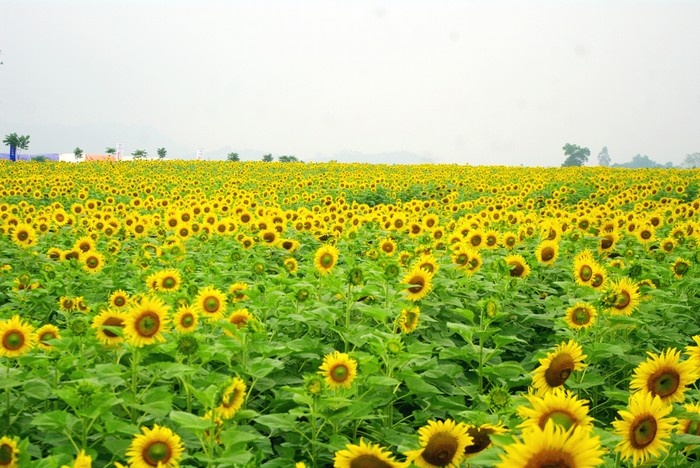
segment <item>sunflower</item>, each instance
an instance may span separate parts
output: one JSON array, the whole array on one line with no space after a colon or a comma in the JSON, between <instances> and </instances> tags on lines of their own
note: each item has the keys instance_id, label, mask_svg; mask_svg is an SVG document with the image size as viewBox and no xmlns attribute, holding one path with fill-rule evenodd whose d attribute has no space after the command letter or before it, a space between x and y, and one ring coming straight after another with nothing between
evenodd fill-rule
<instances>
[{"instance_id":1,"label":"sunflower","mask_svg":"<svg viewBox=\"0 0 700 468\"><path fill-rule=\"evenodd\" d=\"M420 269L424 270L432 276L436 274L439 269L439 264L435 258L432 254L426 253L428 254L422 254L417 260L414 267Z\"/></svg>"},{"instance_id":2,"label":"sunflower","mask_svg":"<svg viewBox=\"0 0 700 468\"><path fill-rule=\"evenodd\" d=\"M53 345L47 342L51 340L56 340L60 339L60 332L59 328L52 324L46 324L39 328L36 332L37 341L37 345L42 349L47 351L52 349Z\"/></svg>"},{"instance_id":3,"label":"sunflower","mask_svg":"<svg viewBox=\"0 0 700 468\"><path fill-rule=\"evenodd\" d=\"M84 449L81 449L71 466L63 465L63 468L92 468L92 457L86 454Z\"/></svg>"},{"instance_id":4,"label":"sunflower","mask_svg":"<svg viewBox=\"0 0 700 468\"><path fill-rule=\"evenodd\" d=\"M491 434L501 435L507 432L507 429L501 424L494 425L486 423L479 426L467 425L467 433L473 440L471 444L466 446L464 454L465 459L471 458L491 446L492 442L490 438Z\"/></svg>"},{"instance_id":5,"label":"sunflower","mask_svg":"<svg viewBox=\"0 0 700 468\"><path fill-rule=\"evenodd\" d=\"M589 285L596 290L601 290L606 286L607 274L606 270L601 265L596 265L593 267L593 271Z\"/></svg>"},{"instance_id":6,"label":"sunflower","mask_svg":"<svg viewBox=\"0 0 700 468\"><path fill-rule=\"evenodd\" d=\"M184 449L184 447L179 436L170 429L164 426L154 425L153 430L143 426L141 430L143 434L136 435L132 441L126 453L132 468L148 468L152 467L163 468L177 468Z\"/></svg>"},{"instance_id":7,"label":"sunflower","mask_svg":"<svg viewBox=\"0 0 700 468\"><path fill-rule=\"evenodd\" d=\"M393 239L389 238L384 238L386 239L381 240L379 244L379 248L384 254L388 256L392 256L396 253L397 249L397 244Z\"/></svg>"},{"instance_id":8,"label":"sunflower","mask_svg":"<svg viewBox=\"0 0 700 468\"><path fill-rule=\"evenodd\" d=\"M687 273L690 268L691 263L687 260L679 257L675 259L675 260L672 266L671 265L671 270L673 274L675 279L682 279Z\"/></svg>"},{"instance_id":9,"label":"sunflower","mask_svg":"<svg viewBox=\"0 0 700 468\"><path fill-rule=\"evenodd\" d=\"M621 278L620 280L613 282L609 289L614 295L614 303L610 304L609 312L613 315L631 315L638 306L640 302L640 297L638 285L632 280L628 278Z\"/></svg>"},{"instance_id":10,"label":"sunflower","mask_svg":"<svg viewBox=\"0 0 700 468\"><path fill-rule=\"evenodd\" d=\"M16 357L21 356L27 353L35 346L37 339L34 328L29 324L22 321L19 315L14 315L10 320L4 321L0 321L0 357Z\"/></svg>"},{"instance_id":11,"label":"sunflower","mask_svg":"<svg viewBox=\"0 0 700 468\"><path fill-rule=\"evenodd\" d=\"M76 306L75 301L73 297L63 296L62 295L59 299L59 309L68 312L76 309Z\"/></svg>"},{"instance_id":12,"label":"sunflower","mask_svg":"<svg viewBox=\"0 0 700 468\"><path fill-rule=\"evenodd\" d=\"M618 414L623 419L613 421L614 432L623 438L614 449L625 459L632 458L634 466L645 462L649 459L655 458L668 450L670 434L675 422L675 418L666 417L673 409L672 405L664 404L660 397L644 392L639 392L631 395L629 402L629 410L619 410Z\"/></svg>"},{"instance_id":13,"label":"sunflower","mask_svg":"<svg viewBox=\"0 0 700 468\"><path fill-rule=\"evenodd\" d=\"M20 223L12 228L11 233L11 238L13 242L17 245L21 247L30 247L36 245L37 241L37 235L35 229L31 225L24 223Z\"/></svg>"},{"instance_id":14,"label":"sunflower","mask_svg":"<svg viewBox=\"0 0 700 468\"><path fill-rule=\"evenodd\" d=\"M532 384L537 390L539 394L544 394L556 388L562 387L572 372L581 370L587 366L583 361L587 356L583 355L581 346L571 339L568 343L562 343L556 346L555 351L547 354L546 358L540 359L540 366L534 371Z\"/></svg>"},{"instance_id":15,"label":"sunflower","mask_svg":"<svg viewBox=\"0 0 700 468\"><path fill-rule=\"evenodd\" d=\"M285 259L283 263L285 268L288 273L295 273L298 269L298 263L296 259L292 257L290 257Z\"/></svg>"},{"instance_id":16,"label":"sunflower","mask_svg":"<svg viewBox=\"0 0 700 468\"><path fill-rule=\"evenodd\" d=\"M577 427L567 430L549 421L542 430L538 426L522 433L522 441L517 439L514 443L504 446L505 454L500 455L502 462L495 467L500 468L530 468L562 467L592 468L600 465L604 462L601 457L606 451L601 447L599 437L591 435L589 431L581 427Z\"/></svg>"},{"instance_id":17,"label":"sunflower","mask_svg":"<svg viewBox=\"0 0 700 468\"><path fill-rule=\"evenodd\" d=\"M226 295L214 287L208 286L199 291L194 300L194 309L209 320L217 320L223 317L227 308Z\"/></svg>"},{"instance_id":18,"label":"sunflower","mask_svg":"<svg viewBox=\"0 0 700 468\"><path fill-rule=\"evenodd\" d=\"M148 296L142 299L138 305L133 305L125 320L124 327L124 333L127 340L132 344L139 347L146 345L166 341L162 334L167 329L170 319L167 314L169 307L159 298Z\"/></svg>"},{"instance_id":19,"label":"sunflower","mask_svg":"<svg viewBox=\"0 0 700 468\"><path fill-rule=\"evenodd\" d=\"M538 261L543 264L549 266L553 265L557 258L558 257L559 247L558 243L555 241L545 240L540 243L537 248L535 253Z\"/></svg>"},{"instance_id":20,"label":"sunflower","mask_svg":"<svg viewBox=\"0 0 700 468\"><path fill-rule=\"evenodd\" d=\"M20 452L16 441L8 437L4 436L0 440L0 467L5 468L18 468L18 456Z\"/></svg>"},{"instance_id":21,"label":"sunflower","mask_svg":"<svg viewBox=\"0 0 700 468\"><path fill-rule=\"evenodd\" d=\"M354 359L350 358L348 354L336 351L326 355L320 368L319 373L324 376L327 384L331 389L335 390L341 388L349 389L357 374L357 363Z\"/></svg>"},{"instance_id":22,"label":"sunflower","mask_svg":"<svg viewBox=\"0 0 700 468\"><path fill-rule=\"evenodd\" d=\"M602 254L610 252L614 249L619 239L619 235L615 230L601 233L599 237L598 252Z\"/></svg>"},{"instance_id":23,"label":"sunflower","mask_svg":"<svg viewBox=\"0 0 700 468\"><path fill-rule=\"evenodd\" d=\"M115 328L119 328L123 330L127 315L126 313L107 309L93 318L91 326L95 331L97 339L103 344L109 346L113 346L121 343L124 339L122 335L116 332Z\"/></svg>"},{"instance_id":24,"label":"sunflower","mask_svg":"<svg viewBox=\"0 0 700 468\"><path fill-rule=\"evenodd\" d=\"M462 423L456 423L450 419L443 421L437 421L431 420L418 430L420 448L415 450L406 452L407 462L412 463L422 468L459 467L464 457L465 448L472 444L473 438L469 435L467 426Z\"/></svg>"},{"instance_id":25,"label":"sunflower","mask_svg":"<svg viewBox=\"0 0 700 468\"><path fill-rule=\"evenodd\" d=\"M700 403L692 403L684 405L684 408L687 413L694 413L695 417L694 419L682 419L678 421L677 432L683 434L689 434L693 435L700 436L700 422L697 420L700 419Z\"/></svg>"},{"instance_id":26,"label":"sunflower","mask_svg":"<svg viewBox=\"0 0 700 468\"><path fill-rule=\"evenodd\" d=\"M477 249L483 247L485 243L485 235L483 231L479 229L475 229L468 232L464 239L467 245L468 245L472 248Z\"/></svg>"},{"instance_id":27,"label":"sunflower","mask_svg":"<svg viewBox=\"0 0 700 468\"><path fill-rule=\"evenodd\" d=\"M530 406L520 406L516 409L520 417L525 420L518 426L525 430L535 427L544 430L548 420L568 431L572 427L582 427L588 430L593 430L593 419L588 414L588 400L581 400L573 393L560 387L541 396L530 394L526 396Z\"/></svg>"},{"instance_id":28,"label":"sunflower","mask_svg":"<svg viewBox=\"0 0 700 468\"><path fill-rule=\"evenodd\" d=\"M314 258L314 264L317 270L322 274L329 274L337 262L339 255L338 249L332 245L325 245L320 248L317 251Z\"/></svg>"},{"instance_id":29,"label":"sunflower","mask_svg":"<svg viewBox=\"0 0 700 468\"><path fill-rule=\"evenodd\" d=\"M62 250L56 247L52 247L48 249L47 254L46 254L49 259L56 261L61 260Z\"/></svg>"},{"instance_id":30,"label":"sunflower","mask_svg":"<svg viewBox=\"0 0 700 468\"><path fill-rule=\"evenodd\" d=\"M484 235L484 247L488 249L494 249L498 247L499 243L499 233L492 229L487 231Z\"/></svg>"},{"instance_id":31,"label":"sunflower","mask_svg":"<svg viewBox=\"0 0 700 468\"><path fill-rule=\"evenodd\" d=\"M83 264L83 269L89 273L93 274L98 272L102 270L105 261L103 256L100 252L91 250L80 255L79 259Z\"/></svg>"},{"instance_id":32,"label":"sunflower","mask_svg":"<svg viewBox=\"0 0 700 468\"><path fill-rule=\"evenodd\" d=\"M229 287L228 293L230 297L232 302L239 302L250 298L244 293L248 288L248 284L241 282L236 282Z\"/></svg>"},{"instance_id":33,"label":"sunflower","mask_svg":"<svg viewBox=\"0 0 700 468\"><path fill-rule=\"evenodd\" d=\"M504 260L509 269L509 273L511 277L521 278L525 278L530 274L531 270L525 259L520 255L511 255L505 257Z\"/></svg>"},{"instance_id":34,"label":"sunflower","mask_svg":"<svg viewBox=\"0 0 700 468\"><path fill-rule=\"evenodd\" d=\"M359 445L347 444L345 449L336 452L334 458L334 468L347 468L366 467L389 468L400 468L405 464L397 462L389 451L378 445L371 443L366 443L361 439Z\"/></svg>"},{"instance_id":35,"label":"sunflower","mask_svg":"<svg viewBox=\"0 0 700 468\"><path fill-rule=\"evenodd\" d=\"M246 307L235 311L230 314L228 318L228 323L233 324L239 329L243 328L252 317L252 316ZM223 331L230 336L234 335L228 330Z\"/></svg>"},{"instance_id":36,"label":"sunflower","mask_svg":"<svg viewBox=\"0 0 700 468\"><path fill-rule=\"evenodd\" d=\"M246 391L246 385L241 378L235 377L227 387L223 391L221 399L221 403L215 410L216 415L224 419L229 419L233 418L235 414L242 406L244 402Z\"/></svg>"},{"instance_id":37,"label":"sunflower","mask_svg":"<svg viewBox=\"0 0 700 468\"><path fill-rule=\"evenodd\" d=\"M578 302L567 309L565 315L564 320L570 328L575 329L587 328L593 325L597 316L597 311L592 305L584 302Z\"/></svg>"},{"instance_id":38,"label":"sunflower","mask_svg":"<svg viewBox=\"0 0 700 468\"><path fill-rule=\"evenodd\" d=\"M588 286L593 276L593 270L596 264L594 259L590 250L586 249L578 254L574 257L573 272L575 283L581 286Z\"/></svg>"},{"instance_id":39,"label":"sunflower","mask_svg":"<svg viewBox=\"0 0 700 468\"><path fill-rule=\"evenodd\" d=\"M88 236L83 236L76 241L73 248L79 250L83 253L85 253L96 249L96 241L92 237Z\"/></svg>"},{"instance_id":40,"label":"sunflower","mask_svg":"<svg viewBox=\"0 0 700 468\"><path fill-rule=\"evenodd\" d=\"M517 235L511 232L506 232L501 234L500 239L501 245L505 248L509 250L513 249L517 245L518 241Z\"/></svg>"},{"instance_id":41,"label":"sunflower","mask_svg":"<svg viewBox=\"0 0 700 468\"><path fill-rule=\"evenodd\" d=\"M123 309L127 307L129 303L129 294L122 290L116 290L110 294L108 300L110 308L119 309Z\"/></svg>"},{"instance_id":42,"label":"sunflower","mask_svg":"<svg viewBox=\"0 0 700 468\"><path fill-rule=\"evenodd\" d=\"M655 229L653 225L650 224L640 228L635 234L638 240L643 244L649 244L655 240Z\"/></svg>"},{"instance_id":43,"label":"sunflower","mask_svg":"<svg viewBox=\"0 0 700 468\"><path fill-rule=\"evenodd\" d=\"M198 321L198 314L189 305L181 305L178 309L173 318L175 330L180 333L189 333L193 332L197 325Z\"/></svg>"},{"instance_id":44,"label":"sunflower","mask_svg":"<svg viewBox=\"0 0 700 468\"><path fill-rule=\"evenodd\" d=\"M398 319L398 323L399 327L402 332L407 334L413 332L417 328L419 320L420 315L420 311L419 307L413 307L408 309L402 309Z\"/></svg>"},{"instance_id":45,"label":"sunflower","mask_svg":"<svg viewBox=\"0 0 700 468\"><path fill-rule=\"evenodd\" d=\"M179 270L173 269L167 269L158 273L158 280L157 289L159 290L171 292L179 289L182 282Z\"/></svg>"},{"instance_id":46,"label":"sunflower","mask_svg":"<svg viewBox=\"0 0 700 468\"><path fill-rule=\"evenodd\" d=\"M680 351L673 348L668 348L659 355L649 352L647 360L639 364L635 370L633 379L630 384L630 390L648 392L659 397L665 403L682 402L685 398L685 390L700 377L700 373L691 359L680 363Z\"/></svg>"},{"instance_id":47,"label":"sunflower","mask_svg":"<svg viewBox=\"0 0 700 468\"><path fill-rule=\"evenodd\" d=\"M407 299L414 302L422 299L428 294L432 286L432 277L426 270L415 267L403 278L402 283L408 285L405 291Z\"/></svg>"}]
</instances>

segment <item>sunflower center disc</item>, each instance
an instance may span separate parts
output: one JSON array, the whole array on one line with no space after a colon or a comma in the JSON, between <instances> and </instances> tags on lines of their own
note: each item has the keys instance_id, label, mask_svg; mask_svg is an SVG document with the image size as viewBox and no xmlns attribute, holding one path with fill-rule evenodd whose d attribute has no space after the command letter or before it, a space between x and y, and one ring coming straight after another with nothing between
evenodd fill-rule
<instances>
[{"instance_id":1,"label":"sunflower center disc","mask_svg":"<svg viewBox=\"0 0 700 468\"><path fill-rule=\"evenodd\" d=\"M166 277L163 282L163 286L167 289L170 289L175 287L176 283L175 279L171 277Z\"/></svg>"},{"instance_id":2,"label":"sunflower center disc","mask_svg":"<svg viewBox=\"0 0 700 468\"><path fill-rule=\"evenodd\" d=\"M3 341L3 347L8 350L14 351L22 347L25 341L24 336L20 331L16 330L12 330L4 336Z\"/></svg>"},{"instance_id":3,"label":"sunflower center disc","mask_svg":"<svg viewBox=\"0 0 700 468\"><path fill-rule=\"evenodd\" d=\"M149 337L154 335L159 331L160 320L157 314L153 312L145 312L141 318L138 322L137 327L138 331L141 336Z\"/></svg>"},{"instance_id":4,"label":"sunflower center disc","mask_svg":"<svg viewBox=\"0 0 700 468\"><path fill-rule=\"evenodd\" d=\"M27 232L25 231L21 231L20 233L19 231L17 238L21 241L25 241L27 240L29 236Z\"/></svg>"},{"instance_id":5,"label":"sunflower center disc","mask_svg":"<svg viewBox=\"0 0 700 468\"><path fill-rule=\"evenodd\" d=\"M685 433L700 436L700 422L696 421L690 421L686 430Z\"/></svg>"},{"instance_id":6,"label":"sunflower center disc","mask_svg":"<svg viewBox=\"0 0 700 468\"><path fill-rule=\"evenodd\" d=\"M327 268L333 265L333 256L330 254L325 253L322 257L321 256L320 262L323 267Z\"/></svg>"},{"instance_id":7,"label":"sunflower center disc","mask_svg":"<svg viewBox=\"0 0 700 468\"><path fill-rule=\"evenodd\" d=\"M613 243L612 244L612 239L608 238L610 237L606 237L601 240L601 248L605 250L611 248Z\"/></svg>"},{"instance_id":8,"label":"sunflower center disc","mask_svg":"<svg viewBox=\"0 0 700 468\"><path fill-rule=\"evenodd\" d=\"M471 244L476 247L477 246L479 246L481 242L481 237L479 236L473 236L471 240Z\"/></svg>"},{"instance_id":9,"label":"sunflower center disc","mask_svg":"<svg viewBox=\"0 0 700 468\"><path fill-rule=\"evenodd\" d=\"M620 291L618 294L617 298L617 302L614 307L618 309L623 309L629 305L631 301L631 299L630 294L626 291Z\"/></svg>"},{"instance_id":10,"label":"sunflower center disc","mask_svg":"<svg viewBox=\"0 0 700 468\"><path fill-rule=\"evenodd\" d=\"M564 384L574 369L574 362L572 357L568 354L560 354L553 359L545 372L545 380L550 387L558 387Z\"/></svg>"},{"instance_id":11,"label":"sunflower center disc","mask_svg":"<svg viewBox=\"0 0 700 468\"><path fill-rule=\"evenodd\" d=\"M591 280L591 284L593 287L597 287L601 285L602 285L604 278L603 276L599 274L596 274L592 276Z\"/></svg>"},{"instance_id":12,"label":"sunflower center disc","mask_svg":"<svg viewBox=\"0 0 700 468\"><path fill-rule=\"evenodd\" d=\"M394 466L378 458L374 455L370 454L363 454L352 459L350 463L350 468L390 468Z\"/></svg>"},{"instance_id":13,"label":"sunflower center disc","mask_svg":"<svg viewBox=\"0 0 700 468\"><path fill-rule=\"evenodd\" d=\"M674 266L674 270L677 275L682 276L686 273L688 269L688 265L684 263L679 263Z\"/></svg>"},{"instance_id":14,"label":"sunflower center disc","mask_svg":"<svg viewBox=\"0 0 700 468\"><path fill-rule=\"evenodd\" d=\"M650 392L663 398L664 397L671 395L678 389L680 382L680 377L677 371L666 369L665 369L652 376L649 380L649 385L648 385Z\"/></svg>"},{"instance_id":15,"label":"sunflower center disc","mask_svg":"<svg viewBox=\"0 0 700 468\"><path fill-rule=\"evenodd\" d=\"M648 416L632 425L631 432L630 442L633 448L637 449L641 449L652 443L655 439L657 428L657 424L655 418Z\"/></svg>"},{"instance_id":16,"label":"sunflower center disc","mask_svg":"<svg viewBox=\"0 0 700 468\"><path fill-rule=\"evenodd\" d=\"M194 318L192 315L188 314L189 315L184 315L181 320L181 324L186 327L190 327L193 323L194 322Z\"/></svg>"},{"instance_id":17,"label":"sunflower center disc","mask_svg":"<svg viewBox=\"0 0 700 468\"><path fill-rule=\"evenodd\" d=\"M123 326L123 320L117 317L108 317L103 324L104 326L121 327ZM104 329L103 332L107 337L114 338L119 336L117 334L107 329Z\"/></svg>"},{"instance_id":18,"label":"sunflower center disc","mask_svg":"<svg viewBox=\"0 0 700 468\"><path fill-rule=\"evenodd\" d=\"M557 450L546 450L535 455L528 466L534 466L540 468L572 468L576 466L576 464L572 458L571 454Z\"/></svg>"},{"instance_id":19,"label":"sunflower center disc","mask_svg":"<svg viewBox=\"0 0 700 468\"><path fill-rule=\"evenodd\" d=\"M441 433L435 434L429 441L422 454L422 458L427 461L427 462L437 466L445 466L451 463L457 451L459 441L454 435L442 432Z\"/></svg>"},{"instance_id":20,"label":"sunflower center disc","mask_svg":"<svg viewBox=\"0 0 700 468\"><path fill-rule=\"evenodd\" d=\"M421 291L424 287L425 283L423 279L419 277L415 277L410 279L408 283L410 284L409 288L412 292L417 293Z\"/></svg>"},{"instance_id":21,"label":"sunflower center disc","mask_svg":"<svg viewBox=\"0 0 700 468\"><path fill-rule=\"evenodd\" d=\"M167 462L170 458L171 454L169 445L164 442L158 441L153 443L146 447L142 454L144 459L149 465L154 466L158 466L160 462Z\"/></svg>"},{"instance_id":22,"label":"sunflower center disc","mask_svg":"<svg viewBox=\"0 0 700 468\"><path fill-rule=\"evenodd\" d=\"M491 441L489 437L489 432L483 429L479 430L470 429L468 433L473 439L473 443L465 448L465 454L473 454L478 453L486 449L490 445Z\"/></svg>"},{"instance_id":23,"label":"sunflower center disc","mask_svg":"<svg viewBox=\"0 0 700 468\"><path fill-rule=\"evenodd\" d=\"M87 261L86 264L89 266L87 267L93 268L97 267L99 263L98 259L94 257L90 257Z\"/></svg>"},{"instance_id":24,"label":"sunflower center disc","mask_svg":"<svg viewBox=\"0 0 700 468\"><path fill-rule=\"evenodd\" d=\"M114 305L117 307L122 307L126 304L126 300L122 297L116 297L114 301Z\"/></svg>"},{"instance_id":25,"label":"sunflower center disc","mask_svg":"<svg viewBox=\"0 0 700 468\"><path fill-rule=\"evenodd\" d=\"M9 466L12 460L12 455L13 451L11 446L7 444L3 444L0 448L0 466Z\"/></svg>"},{"instance_id":26,"label":"sunflower center disc","mask_svg":"<svg viewBox=\"0 0 700 468\"><path fill-rule=\"evenodd\" d=\"M218 299L214 297L208 297L204 302L204 308L207 312L212 313L216 312L219 308L220 304Z\"/></svg>"},{"instance_id":27,"label":"sunflower center disc","mask_svg":"<svg viewBox=\"0 0 700 468\"><path fill-rule=\"evenodd\" d=\"M588 265L583 265L580 270L580 278L585 282L587 282L591 280L593 272L592 268Z\"/></svg>"},{"instance_id":28,"label":"sunflower center disc","mask_svg":"<svg viewBox=\"0 0 700 468\"><path fill-rule=\"evenodd\" d=\"M554 251L555 250L550 247L548 247L542 250L541 257L544 262L552 260L554 257Z\"/></svg>"},{"instance_id":29,"label":"sunflower center disc","mask_svg":"<svg viewBox=\"0 0 700 468\"><path fill-rule=\"evenodd\" d=\"M590 321L590 316L588 312L583 308L577 308L572 315L573 321L576 325L587 325Z\"/></svg>"},{"instance_id":30,"label":"sunflower center disc","mask_svg":"<svg viewBox=\"0 0 700 468\"><path fill-rule=\"evenodd\" d=\"M43 343L46 343L46 341L56 339L56 335L52 332L45 332L39 337L39 341Z\"/></svg>"},{"instance_id":31,"label":"sunflower center disc","mask_svg":"<svg viewBox=\"0 0 700 468\"><path fill-rule=\"evenodd\" d=\"M524 266L519 263L515 263L510 271L510 276L513 277L521 277L524 272Z\"/></svg>"},{"instance_id":32,"label":"sunflower center disc","mask_svg":"<svg viewBox=\"0 0 700 468\"><path fill-rule=\"evenodd\" d=\"M344 365L341 364L334 367L331 372L331 378L336 382L342 382L346 380L348 376L348 368Z\"/></svg>"}]
</instances>

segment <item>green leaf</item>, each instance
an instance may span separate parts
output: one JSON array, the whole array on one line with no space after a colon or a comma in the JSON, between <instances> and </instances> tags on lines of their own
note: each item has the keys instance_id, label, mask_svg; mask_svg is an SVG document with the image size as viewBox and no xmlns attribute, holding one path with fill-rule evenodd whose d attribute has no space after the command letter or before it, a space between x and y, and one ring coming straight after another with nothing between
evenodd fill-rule
<instances>
[{"instance_id":1,"label":"green leaf","mask_svg":"<svg viewBox=\"0 0 700 468\"><path fill-rule=\"evenodd\" d=\"M294 416L287 414L269 414L260 416L254 419L254 421L271 429L279 429L285 431L292 430L296 424L296 419Z\"/></svg>"},{"instance_id":2,"label":"green leaf","mask_svg":"<svg viewBox=\"0 0 700 468\"><path fill-rule=\"evenodd\" d=\"M421 378L416 376L406 376L404 380L408 388L412 393L419 394L438 394L442 393L438 388L426 382Z\"/></svg>"},{"instance_id":3,"label":"green leaf","mask_svg":"<svg viewBox=\"0 0 700 468\"><path fill-rule=\"evenodd\" d=\"M400 381L394 378L385 376L370 376L367 380L368 385L389 386L395 386L400 384Z\"/></svg>"},{"instance_id":4,"label":"green leaf","mask_svg":"<svg viewBox=\"0 0 700 468\"><path fill-rule=\"evenodd\" d=\"M78 419L64 411L57 410L47 413L40 414L32 420L32 425L37 427L44 431L55 431L60 432L66 429L71 429L77 421Z\"/></svg>"},{"instance_id":5,"label":"green leaf","mask_svg":"<svg viewBox=\"0 0 700 468\"><path fill-rule=\"evenodd\" d=\"M182 428L197 432L202 432L214 428L215 424L210 420L186 412L178 411L171 411L169 416L171 420Z\"/></svg>"},{"instance_id":6,"label":"green leaf","mask_svg":"<svg viewBox=\"0 0 700 468\"><path fill-rule=\"evenodd\" d=\"M33 379L34 380L29 380L24 383L23 394L32 398L40 400L45 400L52 394L52 390L50 386L43 380Z\"/></svg>"}]
</instances>

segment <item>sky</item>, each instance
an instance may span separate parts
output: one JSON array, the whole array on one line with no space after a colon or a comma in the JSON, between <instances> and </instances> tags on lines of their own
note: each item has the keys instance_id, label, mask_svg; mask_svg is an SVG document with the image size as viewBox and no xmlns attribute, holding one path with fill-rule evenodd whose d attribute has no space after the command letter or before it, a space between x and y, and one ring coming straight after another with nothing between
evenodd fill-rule
<instances>
[{"instance_id":1,"label":"sky","mask_svg":"<svg viewBox=\"0 0 700 468\"><path fill-rule=\"evenodd\" d=\"M614 163L628 162L639 153L659 162L679 164L688 153L700 152L700 1L587 1L427 0L280 1L148 0L94 1L0 0L0 137L13 132L30 135L29 152L71 153L77 145L87 153L101 153L120 142L127 153L143 148L155 157L157 147L165 147L171 157L192 158L200 147L207 159L222 158L232 150L246 159L258 159L262 154L293 155L305 161L419 162L482 165L559 166L565 158L562 148L566 142L590 148L589 166L597 164L597 155L605 145Z\"/></svg>"}]
</instances>

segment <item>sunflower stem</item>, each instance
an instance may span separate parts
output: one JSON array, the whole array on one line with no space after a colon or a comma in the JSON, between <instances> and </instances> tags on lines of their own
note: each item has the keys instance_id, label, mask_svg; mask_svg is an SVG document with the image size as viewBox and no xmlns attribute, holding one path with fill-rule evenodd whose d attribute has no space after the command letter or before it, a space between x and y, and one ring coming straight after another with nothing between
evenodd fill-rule
<instances>
[{"instance_id":1,"label":"sunflower stem","mask_svg":"<svg viewBox=\"0 0 700 468\"><path fill-rule=\"evenodd\" d=\"M131 366L131 387L133 398L133 405L137 404L137 386L138 364L139 357L138 348L134 347L132 351ZM136 412L132 405L130 409L132 423L136 422L135 418Z\"/></svg>"},{"instance_id":2,"label":"sunflower stem","mask_svg":"<svg viewBox=\"0 0 700 468\"><path fill-rule=\"evenodd\" d=\"M350 312L352 307L351 296L351 287L352 287L349 281L347 287L346 299L345 322L345 335L343 336L344 346L344 352L348 353L349 342L346 338L348 332L349 334L351 313Z\"/></svg>"},{"instance_id":3,"label":"sunflower stem","mask_svg":"<svg viewBox=\"0 0 700 468\"><path fill-rule=\"evenodd\" d=\"M6 425L8 432L10 427L11 423L10 409L11 407L10 388L9 385L6 389L6 407L7 425ZM9 363L6 367L6 381L10 383L10 366Z\"/></svg>"},{"instance_id":4,"label":"sunflower stem","mask_svg":"<svg viewBox=\"0 0 700 468\"><path fill-rule=\"evenodd\" d=\"M316 466L317 444L316 414L316 397L312 397L310 407L310 413L311 435L311 454L312 462L314 467Z\"/></svg>"}]
</instances>

